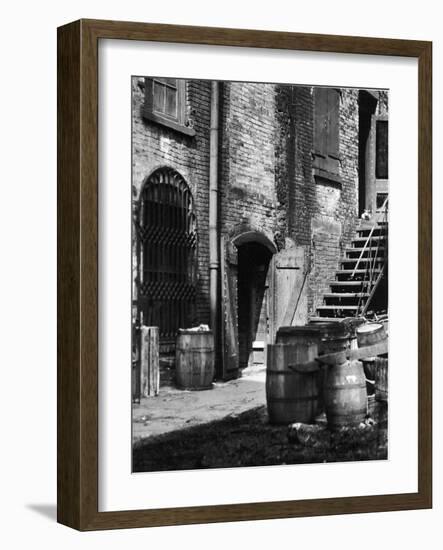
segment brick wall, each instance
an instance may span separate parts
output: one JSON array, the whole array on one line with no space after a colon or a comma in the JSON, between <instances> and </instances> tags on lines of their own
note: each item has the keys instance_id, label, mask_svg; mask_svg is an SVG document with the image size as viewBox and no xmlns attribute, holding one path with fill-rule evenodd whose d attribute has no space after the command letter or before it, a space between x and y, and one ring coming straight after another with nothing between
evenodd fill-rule
<instances>
[{"instance_id":1,"label":"brick wall","mask_svg":"<svg viewBox=\"0 0 443 550\"><path fill-rule=\"evenodd\" d=\"M312 160L314 128L313 88L253 83L221 83L219 194L219 225L221 234L229 239L245 230L256 230L265 234L278 250L292 246L305 247L308 252L306 264L310 270L307 286L308 312L314 312L336 271L343 249L353 237L358 213L358 90L342 89L340 95L339 127L340 183L314 178ZM192 191L195 203L199 237L198 267L199 273L197 309L199 322L209 323L209 280L208 251L210 82L187 81L187 111L195 124L196 136L190 137L143 119L142 112L144 93L140 86L144 79L133 78L133 193L136 201L143 183L152 171L160 166L171 166L182 174ZM388 114L387 93L380 93L379 114Z\"/></svg>"},{"instance_id":2,"label":"brick wall","mask_svg":"<svg viewBox=\"0 0 443 550\"><path fill-rule=\"evenodd\" d=\"M220 200L220 224L222 233L231 237L245 228L257 229L263 232L273 242L276 229L277 195L275 183L276 160L276 139L279 129L275 111L276 107L275 85L251 83L224 83L222 89L221 144Z\"/></svg>"},{"instance_id":3,"label":"brick wall","mask_svg":"<svg viewBox=\"0 0 443 550\"><path fill-rule=\"evenodd\" d=\"M376 113L377 116L388 116L389 106L388 95L388 91L380 91L379 94L379 100L377 104Z\"/></svg>"},{"instance_id":4,"label":"brick wall","mask_svg":"<svg viewBox=\"0 0 443 550\"><path fill-rule=\"evenodd\" d=\"M338 267L343 248L349 243L355 230L357 212L358 194L358 91L343 89L340 94L339 129L340 183L314 177L312 162L314 130L313 87L293 87L292 100L290 110L293 130L291 138L294 143L291 153L295 158L294 167L294 180L290 183L289 198L290 210L288 214L288 225L289 235L297 245L308 245L311 251L309 260L310 272L308 280L308 311L313 313L316 306L320 304L323 295L328 289L328 281L332 280Z\"/></svg>"},{"instance_id":5,"label":"brick wall","mask_svg":"<svg viewBox=\"0 0 443 550\"><path fill-rule=\"evenodd\" d=\"M133 205L138 200L142 186L152 172L162 166L172 167L182 175L192 191L199 235L198 254L197 319L199 323L209 323L209 239L208 235L209 227L208 209L209 193L209 134L210 112L210 81L187 81L187 114L194 120L195 136L187 136L161 125L145 120L142 115L144 100L144 78L134 77L132 81L132 107L133 111L132 126L132 161Z\"/></svg>"}]
</instances>

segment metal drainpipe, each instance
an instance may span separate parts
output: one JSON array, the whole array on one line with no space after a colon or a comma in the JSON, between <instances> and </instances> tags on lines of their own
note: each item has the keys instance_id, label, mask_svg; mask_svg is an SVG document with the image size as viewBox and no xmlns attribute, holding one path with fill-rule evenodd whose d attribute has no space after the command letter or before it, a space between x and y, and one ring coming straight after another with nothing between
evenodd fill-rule
<instances>
[{"instance_id":1,"label":"metal drainpipe","mask_svg":"<svg viewBox=\"0 0 443 550\"><path fill-rule=\"evenodd\" d=\"M218 189L219 121L219 83L212 80L211 87L210 133L210 153L209 176L209 259L210 281L210 327L213 333L215 346L216 351L218 348L218 283L219 279L218 274L220 266L219 255L218 222Z\"/></svg>"}]
</instances>

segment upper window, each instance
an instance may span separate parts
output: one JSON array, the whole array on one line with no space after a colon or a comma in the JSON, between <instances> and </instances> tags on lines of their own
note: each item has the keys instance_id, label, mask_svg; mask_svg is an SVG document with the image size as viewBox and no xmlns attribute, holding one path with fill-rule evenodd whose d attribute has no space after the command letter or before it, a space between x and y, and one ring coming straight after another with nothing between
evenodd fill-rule
<instances>
[{"instance_id":1,"label":"upper window","mask_svg":"<svg viewBox=\"0 0 443 550\"><path fill-rule=\"evenodd\" d=\"M378 119L376 122L375 151L375 161L376 179L388 179L388 121L383 119Z\"/></svg>"},{"instance_id":2,"label":"upper window","mask_svg":"<svg viewBox=\"0 0 443 550\"><path fill-rule=\"evenodd\" d=\"M164 125L191 136L195 135L195 131L188 122L186 115L186 81L179 79L155 77L151 78L145 77L145 92L144 117L153 121Z\"/></svg>"},{"instance_id":3,"label":"upper window","mask_svg":"<svg viewBox=\"0 0 443 550\"><path fill-rule=\"evenodd\" d=\"M313 165L315 175L324 179L328 179L336 182L340 182L339 171L340 167L339 146L339 117L340 95L339 90L332 88L314 88L314 149L313 154L314 158Z\"/></svg>"}]
</instances>

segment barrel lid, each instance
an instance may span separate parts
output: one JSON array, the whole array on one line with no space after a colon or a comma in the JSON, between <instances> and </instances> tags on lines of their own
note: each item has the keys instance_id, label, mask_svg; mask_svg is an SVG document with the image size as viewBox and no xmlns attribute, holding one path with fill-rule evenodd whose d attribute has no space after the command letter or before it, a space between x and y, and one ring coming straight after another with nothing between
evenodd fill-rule
<instances>
[{"instance_id":1,"label":"barrel lid","mask_svg":"<svg viewBox=\"0 0 443 550\"><path fill-rule=\"evenodd\" d=\"M317 336L321 329L321 328L317 327L313 325L306 325L302 326L283 326L278 329L277 333L280 335L297 335L314 334Z\"/></svg>"},{"instance_id":2,"label":"barrel lid","mask_svg":"<svg viewBox=\"0 0 443 550\"><path fill-rule=\"evenodd\" d=\"M177 334L180 335L212 335L212 330L197 330L187 329L183 329L179 328Z\"/></svg>"},{"instance_id":3,"label":"barrel lid","mask_svg":"<svg viewBox=\"0 0 443 550\"><path fill-rule=\"evenodd\" d=\"M283 335L314 334L316 335L331 334L343 335L349 332L351 328L348 323L327 321L329 322L316 322L301 326L292 326L280 327L278 330L278 334Z\"/></svg>"},{"instance_id":4,"label":"barrel lid","mask_svg":"<svg viewBox=\"0 0 443 550\"><path fill-rule=\"evenodd\" d=\"M380 330L383 329L383 325L379 323L369 323L361 326L356 329L359 334L375 332Z\"/></svg>"}]
</instances>

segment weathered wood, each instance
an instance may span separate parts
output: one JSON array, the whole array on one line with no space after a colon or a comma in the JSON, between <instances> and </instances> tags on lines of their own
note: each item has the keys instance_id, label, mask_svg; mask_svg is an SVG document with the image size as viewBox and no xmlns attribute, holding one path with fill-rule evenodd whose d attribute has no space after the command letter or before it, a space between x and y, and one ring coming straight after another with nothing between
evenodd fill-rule
<instances>
[{"instance_id":1,"label":"weathered wood","mask_svg":"<svg viewBox=\"0 0 443 550\"><path fill-rule=\"evenodd\" d=\"M275 271L274 276L274 287L273 292L275 327L305 324L307 317L307 294L305 288L305 283L308 271L305 260L305 247L293 247L279 252L274 256L273 263Z\"/></svg>"},{"instance_id":2,"label":"weathered wood","mask_svg":"<svg viewBox=\"0 0 443 550\"><path fill-rule=\"evenodd\" d=\"M367 401L366 382L363 367L360 361L346 361L342 363L330 366L327 371L326 378L326 382L324 390L326 414L329 428L334 430L346 426L358 426L365 419L367 412Z\"/></svg>"},{"instance_id":3,"label":"weathered wood","mask_svg":"<svg viewBox=\"0 0 443 550\"><path fill-rule=\"evenodd\" d=\"M141 393L141 377L140 360L134 360L133 358L132 365L132 399L133 403L140 403Z\"/></svg>"},{"instance_id":4,"label":"weathered wood","mask_svg":"<svg viewBox=\"0 0 443 550\"><path fill-rule=\"evenodd\" d=\"M334 353L330 353L316 357L313 361L302 362L296 365L289 364L288 367L290 369L307 372L318 370L320 364L333 365L344 362L346 360L358 360L388 353L388 341L362 348L354 349L348 349ZM284 344L289 347L295 347L300 344L291 344ZM307 342L316 341L312 339L306 339Z\"/></svg>"},{"instance_id":5,"label":"weathered wood","mask_svg":"<svg viewBox=\"0 0 443 550\"><path fill-rule=\"evenodd\" d=\"M159 328L142 326L141 329L141 369L141 394L145 397L158 395L159 391L160 374L159 367Z\"/></svg>"},{"instance_id":6,"label":"weathered wood","mask_svg":"<svg viewBox=\"0 0 443 550\"><path fill-rule=\"evenodd\" d=\"M315 343L295 345L273 344L268 346L266 382L266 395L269 419L271 423L282 424L288 424L294 422L312 422L320 409L320 399L321 395L319 369L309 370L297 369L298 364L305 364L309 359L313 359L318 354L318 349Z\"/></svg>"},{"instance_id":7,"label":"weathered wood","mask_svg":"<svg viewBox=\"0 0 443 550\"><path fill-rule=\"evenodd\" d=\"M358 327L356 331L358 346L362 348L382 342L387 339L387 335L383 323L369 323Z\"/></svg>"},{"instance_id":8,"label":"weathered wood","mask_svg":"<svg viewBox=\"0 0 443 550\"><path fill-rule=\"evenodd\" d=\"M221 275L222 281L221 288L222 298L221 303L222 327L222 348L221 352L222 364L222 379L227 380L238 377L239 368L238 329L236 298L236 287L233 274L233 269L228 263L229 252L234 252L229 250L229 243L221 236L220 256L221 266Z\"/></svg>"},{"instance_id":9,"label":"weathered wood","mask_svg":"<svg viewBox=\"0 0 443 550\"><path fill-rule=\"evenodd\" d=\"M177 338L176 349L176 381L178 386L183 389L196 390L211 389L214 376L214 339L212 331L202 331L180 330Z\"/></svg>"},{"instance_id":10,"label":"weathered wood","mask_svg":"<svg viewBox=\"0 0 443 550\"><path fill-rule=\"evenodd\" d=\"M375 396L376 400L381 401L388 401L388 358L378 357L375 360Z\"/></svg>"},{"instance_id":11,"label":"weathered wood","mask_svg":"<svg viewBox=\"0 0 443 550\"><path fill-rule=\"evenodd\" d=\"M388 340L374 345L361 348L343 351L331 354L324 355L317 358L316 361L326 364L333 365L343 361L344 360L357 360L384 354L388 352Z\"/></svg>"}]
</instances>

